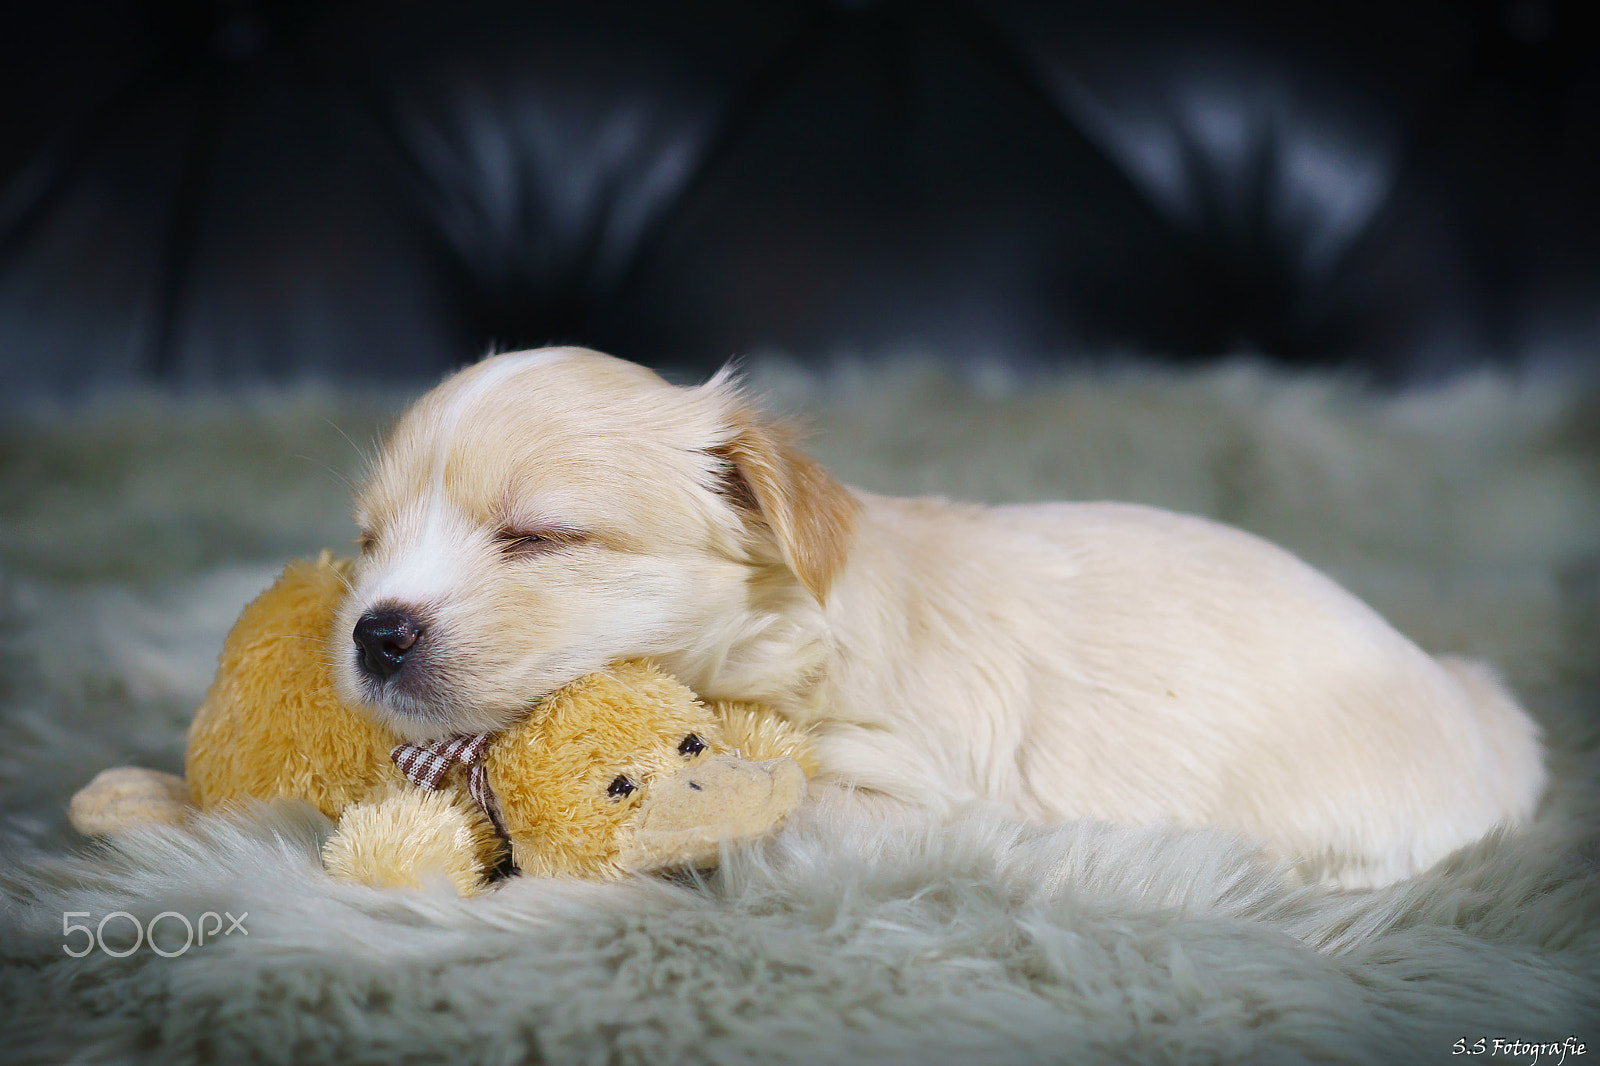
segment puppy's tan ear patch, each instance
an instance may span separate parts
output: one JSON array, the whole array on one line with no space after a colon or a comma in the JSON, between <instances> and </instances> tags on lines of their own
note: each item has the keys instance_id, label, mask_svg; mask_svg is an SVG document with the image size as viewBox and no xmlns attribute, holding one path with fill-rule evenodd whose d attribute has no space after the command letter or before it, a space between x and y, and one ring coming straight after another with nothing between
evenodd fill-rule
<instances>
[{"instance_id":1,"label":"puppy's tan ear patch","mask_svg":"<svg viewBox=\"0 0 1600 1066\"><path fill-rule=\"evenodd\" d=\"M787 565L819 604L824 603L829 589L843 566L853 537L858 507L857 501L814 460L792 444L790 432L782 428L765 426L748 417L738 417L734 437L710 451L729 464L722 491L738 505L761 517L772 531Z\"/></svg>"}]
</instances>

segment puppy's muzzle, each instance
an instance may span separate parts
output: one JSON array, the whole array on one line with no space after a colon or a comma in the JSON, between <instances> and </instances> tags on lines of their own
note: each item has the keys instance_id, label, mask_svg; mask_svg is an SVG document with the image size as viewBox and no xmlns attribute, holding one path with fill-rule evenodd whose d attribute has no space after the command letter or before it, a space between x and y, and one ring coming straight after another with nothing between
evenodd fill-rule
<instances>
[{"instance_id":1,"label":"puppy's muzzle","mask_svg":"<svg viewBox=\"0 0 1600 1066\"><path fill-rule=\"evenodd\" d=\"M395 608L383 608L365 613L355 624L352 636L358 651L357 660L362 672L378 680L385 680L397 673L419 646L425 630L420 618L409 612Z\"/></svg>"}]
</instances>

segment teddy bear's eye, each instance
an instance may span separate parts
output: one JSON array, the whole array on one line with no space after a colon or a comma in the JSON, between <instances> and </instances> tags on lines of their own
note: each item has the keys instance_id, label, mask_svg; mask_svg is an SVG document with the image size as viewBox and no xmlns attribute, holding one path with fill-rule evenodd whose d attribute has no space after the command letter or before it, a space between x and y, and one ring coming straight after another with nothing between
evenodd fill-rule
<instances>
[{"instance_id":1,"label":"teddy bear's eye","mask_svg":"<svg viewBox=\"0 0 1600 1066\"><path fill-rule=\"evenodd\" d=\"M614 798L621 798L631 795L638 787L635 782L625 775L617 775L607 788L607 795Z\"/></svg>"},{"instance_id":2,"label":"teddy bear's eye","mask_svg":"<svg viewBox=\"0 0 1600 1066\"><path fill-rule=\"evenodd\" d=\"M700 737L691 733L684 738L677 748L678 752L686 757L693 757L705 750L706 744Z\"/></svg>"}]
</instances>

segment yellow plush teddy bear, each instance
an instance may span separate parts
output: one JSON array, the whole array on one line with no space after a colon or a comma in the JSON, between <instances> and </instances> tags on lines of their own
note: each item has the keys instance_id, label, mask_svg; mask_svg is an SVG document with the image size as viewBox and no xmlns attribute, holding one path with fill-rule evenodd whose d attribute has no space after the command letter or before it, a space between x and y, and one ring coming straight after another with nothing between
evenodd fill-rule
<instances>
[{"instance_id":1,"label":"yellow plush teddy bear","mask_svg":"<svg viewBox=\"0 0 1600 1066\"><path fill-rule=\"evenodd\" d=\"M646 661L624 662L580 679L543 700L519 723L496 735L452 738L427 748L403 744L377 720L338 699L327 664L328 639L350 565L325 556L314 562L292 563L274 585L247 607L224 644L217 676L190 728L184 778L136 768L107 769L74 797L68 814L77 829L93 836L148 822L182 823L193 813L253 799L295 798L312 803L338 823L323 849L324 864L335 875L376 885L415 885L442 875L467 894L512 867L531 874L606 877L711 862L722 844L756 839L777 828L800 803L813 760L804 732L768 711L742 704L703 705L689 690Z\"/></svg>"}]
</instances>

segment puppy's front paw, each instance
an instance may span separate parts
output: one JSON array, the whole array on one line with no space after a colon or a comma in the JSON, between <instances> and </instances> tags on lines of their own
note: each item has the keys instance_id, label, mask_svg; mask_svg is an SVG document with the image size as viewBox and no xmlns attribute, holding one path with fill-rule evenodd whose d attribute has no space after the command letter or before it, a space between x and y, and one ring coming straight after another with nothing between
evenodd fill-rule
<instances>
[{"instance_id":1,"label":"puppy's front paw","mask_svg":"<svg viewBox=\"0 0 1600 1066\"><path fill-rule=\"evenodd\" d=\"M409 787L394 790L379 799L350 806L342 813L335 833L324 844L322 855L325 868L335 877L378 887L418 887L440 878L447 879L465 897L480 891L485 873L493 868L502 844L484 813L467 799L447 790L434 792Z\"/></svg>"},{"instance_id":2,"label":"puppy's front paw","mask_svg":"<svg viewBox=\"0 0 1600 1066\"><path fill-rule=\"evenodd\" d=\"M73 796L68 811L69 821L77 831L87 836L110 835L131 827L155 824L177 825L184 822L191 811L189 790L184 780L171 774L134 767L118 767L102 771L87 785Z\"/></svg>"}]
</instances>

